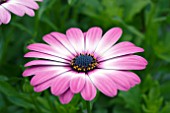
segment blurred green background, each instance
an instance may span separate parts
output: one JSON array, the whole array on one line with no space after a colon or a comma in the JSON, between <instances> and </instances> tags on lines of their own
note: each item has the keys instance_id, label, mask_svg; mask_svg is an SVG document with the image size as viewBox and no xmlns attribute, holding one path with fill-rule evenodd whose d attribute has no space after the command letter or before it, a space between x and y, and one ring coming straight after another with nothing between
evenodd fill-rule
<instances>
[{"instance_id":1,"label":"blurred green background","mask_svg":"<svg viewBox=\"0 0 170 113\"><path fill-rule=\"evenodd\" d=\"M44 2L40 3L40 9L36 12L36 16L32 18L27 16L19 17L12 15L12 21L7 25L1 25L0 28L0 113L86 113L84 102L80 95L76 95L69 105L64 105L60 104L57 97L51 95L48 90L41 93L35 93L29 83L29 78L23 78L22 73L24 69L23 65L30 60L22 57L27 51L26 46L31 43L42 42L42 38L45 34L56 31L65 33L66 30L71 27L79 27L84 31L93 26L100 26L105 32L110 28L117 26L121 27L124 32L122 38L118 41L130 41L145 49L146 52L139 54L147 59L149 63L146 69L141 71L134 71L139 75L142 80L141 84L136 86L127 92L120 91L116 97L112 98L107 97L100 93L92 102L93 108L93 113L170 113L170 38L170 0L67 0L44 0Z\"/></svg>"}]
</instances>

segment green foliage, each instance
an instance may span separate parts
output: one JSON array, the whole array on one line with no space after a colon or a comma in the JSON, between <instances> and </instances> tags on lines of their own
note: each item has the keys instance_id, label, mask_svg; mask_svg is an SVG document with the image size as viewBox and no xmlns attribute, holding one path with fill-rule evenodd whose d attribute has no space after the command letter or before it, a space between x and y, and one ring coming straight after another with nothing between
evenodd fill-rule
<instances>
[{"instance_id":1,"label":"green foliage","mask_svg":"<svg viewBox=\"0 0 170 113\"><path fill-rule=\"evenodd\" d=\"M141 84L138 85L126 92L120 91L116 97L110 98L98 92L98 95L92 103L93 109L93 113L169 113L170 109L170 69L169 71L170 63L170 1L168 0L93 0L43 0L45 2L39 3L40 9L36 11L36 16L31 18L27 16L21 17L17 17L16 15L12 15L12 21L7 25L1 25L0 28L0 113L78 113L86 113L85 108L85 103L79 94L75 95L72 101L67 105L62 105L58 100L58 98L50 94L48 90L41 93L37 93L33 91L33 88L30 84L28 78L23 78L22 73L24 69L23 65L28 61L23 56L27 51L26 46L31 43L38 42L42 42L42 38L45 34L56 31L65 33L66 30L71 27L78 27L85 31L92 26L100 26L105 31L112 27L117 26L121 27L123 29L124 33L120 41L130 41L145 49L145 53L140 53L140 55L145 57L149 63L146 69L142 71L135 71L141 77Z\"/></svg>"}]
</instances>

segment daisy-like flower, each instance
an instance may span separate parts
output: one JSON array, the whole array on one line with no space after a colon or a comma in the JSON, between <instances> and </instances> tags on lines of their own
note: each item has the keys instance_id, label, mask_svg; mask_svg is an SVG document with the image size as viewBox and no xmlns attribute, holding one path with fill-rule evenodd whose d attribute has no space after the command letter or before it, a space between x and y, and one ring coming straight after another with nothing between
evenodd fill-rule
<instances>
[{"instance_id":1,"label":"daisy-like flower","mask_svg":"<svg viewBox=\"0 0 170 113\"><path fill-rule=\"evenodd\" d=\"M80 93L84 100L90 101L94 99L96 95L97 90L110 97L116 96L118 90L126 91L135 85L140 83L140 78L134 73L128 70L141 70L146 68L147 62L143 57L136 55L132 54L145 51L141 48L136 46L130 42L122 42L115 44L122 35L122 30L116 26L108 31L102 36L102 29L98 27L92 27L84 34L80 29L76 28L71 28L66 31L66 35L58 32L53 32L44 36L43 39L47 44L38 43L32 44L27 47L31 51L25 54L25 57L40 58L39 60L34 60L29 62L24 66L29 67L23 72L23 76L25 77L34 75L31 80L31 84L36 92L40 92L48 88L50 88L53 95L58 96L61 103L65 104L69 103L75 94Z\"/></svg>"},{"instance_id":2,"label":"daisy-like flower","mask_svg":"<svg viewBox=\"0 0 170 113\"><path fill-rule=\"evenodd\" d=\"M16 15L20 16L24 16L26 14L30 16L34 16L35 15L34 10L38 9L39 7L37 3L36 2L36 1L40 1L40 2L44 0L0 0L0 25L3 24L7 24L9 23L11 19L11 15L10 12L14 13Z\"/></svg>"}]
</instances>

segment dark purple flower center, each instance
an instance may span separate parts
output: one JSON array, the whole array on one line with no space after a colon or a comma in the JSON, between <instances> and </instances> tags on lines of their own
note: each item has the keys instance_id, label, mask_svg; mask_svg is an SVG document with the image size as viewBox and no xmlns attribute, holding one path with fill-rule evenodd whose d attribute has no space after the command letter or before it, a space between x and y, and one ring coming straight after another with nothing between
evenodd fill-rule
<instances>
[{"instance_id":1,"label":"dark purple flower center","mask_svg":"<svg viewBox=\"0 0 170 113\"><path fill-rule=\"evenodd\" d=\"M71 65L73 69L79 72L86 72L94 69L97 65L97 61L94 57L93 55L87 54L83 55L85 54L81 54L77 56L71 61Z\"/></svg>"},{"instance_id":2,"label":"dark purple flower center","mask_svg":"<svg viewBox=\"0 0 170 113\"><path fill-rule=\"evenodd\" d=\"M6 2L8 0L0 0L0 4L2 4Z\"/></svg>"}]
</instances>

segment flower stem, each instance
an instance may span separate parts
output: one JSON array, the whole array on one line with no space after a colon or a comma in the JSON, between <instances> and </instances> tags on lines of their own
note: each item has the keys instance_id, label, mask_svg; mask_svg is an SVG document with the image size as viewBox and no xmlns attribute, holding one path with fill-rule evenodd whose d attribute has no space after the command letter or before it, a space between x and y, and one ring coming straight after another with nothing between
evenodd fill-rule
<instances>
[{"instance_id":1,"label":"flower stem","mask_svg":"<svg viewBox=\"0 0 170 113\"><path fill-rule=\"evenodd\" d=\"M92 113L91 110L90 101L86 101L87 113Z\"/></svg>"}]
</instances>

